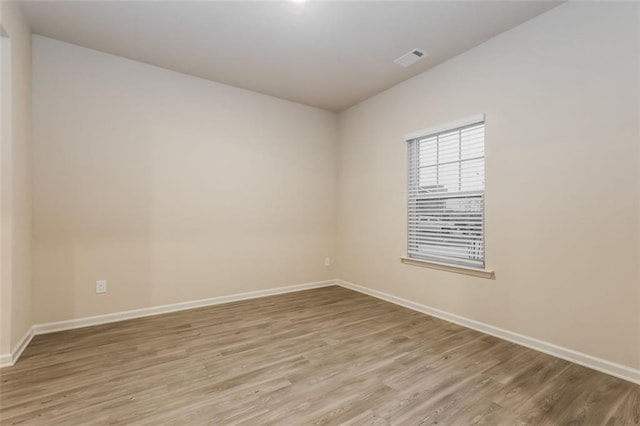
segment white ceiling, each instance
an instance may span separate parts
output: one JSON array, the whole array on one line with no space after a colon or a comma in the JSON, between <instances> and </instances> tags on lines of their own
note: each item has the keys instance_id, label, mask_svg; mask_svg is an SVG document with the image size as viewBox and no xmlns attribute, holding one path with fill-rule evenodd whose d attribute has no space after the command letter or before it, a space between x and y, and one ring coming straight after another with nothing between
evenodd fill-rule
<instances>
[{"instance_id":1,"label":"white ceiling","mask_svg":"<svg viewBox=\"0 0 640 426\"><path fill-rule=\"evenodd\" d=\"M200 77L334 111L340 111L469 49L555 6L560 2L506 1L459 1L315 2L165 1L25 1L21 5L34 33ZM403 68L393 63L394 59L414 48L425 50L429 56L408 68Z\"/></svg>"}]
</instances>

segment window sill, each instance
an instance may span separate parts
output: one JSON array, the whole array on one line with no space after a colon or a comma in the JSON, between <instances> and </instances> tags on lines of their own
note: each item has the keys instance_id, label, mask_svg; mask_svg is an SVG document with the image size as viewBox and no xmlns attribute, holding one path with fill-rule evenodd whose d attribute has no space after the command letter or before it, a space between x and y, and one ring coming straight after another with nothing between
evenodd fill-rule
<instances>
[{"instance_id":1,"label":"window sill","mask_svg":"<svg viewBox=\"0 0 640 426\"><path fill-rule=\"evenodd\" d=\"M493 270L481 269L469 267L452 265L429 261L405 257L401 257L400 259L402 263L409 265L423 267L451 272L473 276L488 279L495 279L495 273Z\"/></svg>"}]
</instances>

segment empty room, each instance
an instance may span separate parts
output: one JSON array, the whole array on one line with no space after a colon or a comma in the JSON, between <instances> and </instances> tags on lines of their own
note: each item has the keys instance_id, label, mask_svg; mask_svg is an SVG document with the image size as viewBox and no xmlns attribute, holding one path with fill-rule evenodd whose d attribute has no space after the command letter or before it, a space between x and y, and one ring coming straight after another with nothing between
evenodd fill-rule
<instances>
[{"instance_id":1,"label":"empty room","mask_svg":"<svg viewBox=\"0 0 640 426\"><path fill-rule=\"evenodd\" d=\"M0 425L640 425L640 3L632 1L353 1L303 0L258 1L2 0L0 4L1 57L0 156Z\"/></svg>"}]
</instances>

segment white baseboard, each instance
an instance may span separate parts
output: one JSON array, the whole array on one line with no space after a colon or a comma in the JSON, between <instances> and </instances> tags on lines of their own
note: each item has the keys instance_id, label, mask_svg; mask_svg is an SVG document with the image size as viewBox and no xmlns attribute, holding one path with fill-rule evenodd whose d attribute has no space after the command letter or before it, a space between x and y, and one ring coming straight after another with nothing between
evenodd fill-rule
<instances>
[{"instance_id":1,"label":"white baseboard","mask_svg":"<svg viewBox=\"0 0 640 426\"><path fill-rule=\"evenodd\" d=\"M345 281L336 279L237 294L139 309L95 316L35 325L31 327L9 354L0 354L0 367L13 366L33 337L37 335L103 324L202 307L287 293L335 285L359 292L484 333L563 359L576 363L631 382L640 384L640 370L612 362L530 337L421 304Z\"/></svg>"},{"instance_id":2,"label":"white baseboard","mask_svg":"<svg viewBox=\"0 0 640 426\"><path fill-rule=\"evenodd\" d=\"M32 325L29 329L12 350L11 353L5 354L0 355L0 368L5 367L13 366L18 359L21 355L24 350L28 345L31 341L34 336L34 328Z\"/></svg>"},{"instance_id":3,"label":"white baseboard","mask_svg":"<svg viewBox=\"0 0 640 426\"><path fill-rule=\"evenodd\" d=\"M5 354L1 354L0 357L0 368L4 367L11 366L14 364L12 355L11 353L7 353Z\"/></svg>"},{"instance_id":4,"label":"white baseboard","mask_svg":"<svg viewBox=\"0 0 640 426\"><path fill-rule=\"evenodd\" d=\"M103 324L179 311L201 307L211 306L231 302L251 299L329 286L336 285L336 280L321 281L263 290L235 294L172 304L119 312L101 315L54 322L34 325L15 347L11 354L0 354L0 367L6 367L14 365L24 349L35 335L38 335L67 330Z\"/></svg>"},{"instance_id":5,"label":"white baseboard","mask_svg":"<svg viewBox=\"0 0 640 426\"><path fill-rule=\"evenodd\" d=\"M338 279L336 283L342 287L362 293L432 316L512 342L571 362L620 378L640 385L640 369L636 369L553 344L461 316L447 312L362 286Z\"/></svg>"},{"instance_id":6,"label":"white baseboard","mask_svg":"<svg viewBox=\"0 0 640 426\"><path fill-rule=\"evenodd\" d=\"M85 327L156 315L184 310L258 298L275 295L335 285L336 280L326 280L324 281L314 282L277 288L241 293L230 295L164 305L119 312L95 316L34 325L34 331L36 335Z\"/></svg>"}]
</instances>

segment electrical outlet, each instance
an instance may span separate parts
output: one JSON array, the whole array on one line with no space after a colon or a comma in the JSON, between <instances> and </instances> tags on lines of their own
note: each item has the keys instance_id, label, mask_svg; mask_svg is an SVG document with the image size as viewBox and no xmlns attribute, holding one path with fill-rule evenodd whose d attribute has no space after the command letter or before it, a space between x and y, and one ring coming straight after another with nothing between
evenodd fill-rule
<instances>
[{"instance_id":1,"label":"electrical outlet","mask_svg":"<svg viewBox=\"0 0 640 426\"><path fill-rule=\"evenodd\" d=\"M105 280L99 280L97 281L96 282L96 293L106 293L107 289L107 281Z\"/></svg>"},{"instance_id":2,"label":"electrical outlet","mask_svg":"<svg viewBox=\"0 0 640 426\"><path fill-rule=\"evenodd\" d=\"M331 265L331 261L329 257L326 257L324 260L324 265L325 267L329 267Z\"/></svg>"}]
</instances>

